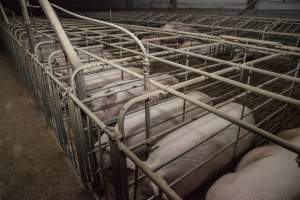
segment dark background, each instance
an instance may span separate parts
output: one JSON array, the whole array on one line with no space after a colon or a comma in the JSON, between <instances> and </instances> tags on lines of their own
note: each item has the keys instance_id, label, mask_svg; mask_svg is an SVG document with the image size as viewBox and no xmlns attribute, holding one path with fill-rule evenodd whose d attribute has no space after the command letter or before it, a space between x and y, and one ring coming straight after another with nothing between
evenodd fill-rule
<instances>
[{"instance_id":1,"label":"dark background","mask_svg":"<svg viewBox=\"0 0 300 200\"><path fill-rule=\"evenodd\" d=\"M61 6L67 9L74 11L100 11L107 10L111 7L115 9L130 9L132 6L132 0L49 0L50 2ZM19 0L0 0L3 6L12 10L17 11L19 10ZM38 0L29 0L30 4L34 5L38 5Z\"/></svg>"}]
</instances>

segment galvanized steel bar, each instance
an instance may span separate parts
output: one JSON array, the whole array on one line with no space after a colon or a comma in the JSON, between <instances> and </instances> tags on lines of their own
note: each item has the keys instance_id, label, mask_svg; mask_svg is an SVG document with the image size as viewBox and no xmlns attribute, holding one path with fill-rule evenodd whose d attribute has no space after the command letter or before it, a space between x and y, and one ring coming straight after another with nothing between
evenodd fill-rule
<instances>
[{"instance_id":1,"label":"galvanized steel bar","mask_svg":"<svg viewBox=\"0 0 300 200\"><path fill-rule=\"evenodd\" d=\"M28 12L25 2L25 0L19 0L19 2L20 6L23 19L23 22L25 26L28 37L29 44L30 48L30 50L33 54L34 50L34 41L33 37L32 28L29 15Z\"/></svg>"},{"instance_id":2,"label":"galvanized steel bar","mask_svg":"<svg viewBox=\"0 0 300 200\"><path fill-rule=\"evenodd\" d=\"M82 64L65 32L64 32L63 28L58 19L55 13L48 0L39 0L40 5L50 22L53 28L56 33L58 38L65 53L73 68L74 69L78 68ZM84 98L86 96L85 91L84 84L81 78L80 80L77 80L78 90L78 95L80 99Z\"/></svg>"}]
</instances>

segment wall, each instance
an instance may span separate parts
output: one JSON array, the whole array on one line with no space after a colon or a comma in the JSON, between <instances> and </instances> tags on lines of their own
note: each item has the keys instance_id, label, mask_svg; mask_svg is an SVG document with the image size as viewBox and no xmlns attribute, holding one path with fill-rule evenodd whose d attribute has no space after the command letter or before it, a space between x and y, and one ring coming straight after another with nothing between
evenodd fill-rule
<instances>
[{"instance_id":1,"label":"wall","mask_svg":"<svg viewBox=\"0 0 300 200\"><path fill-rule=\"evenodd\" d=\"M200 8L221 9L243 9L246 7L248 0L177 0L177 7L180 8ZM258 9L261 10L295 10L300 12L300 1L298 0L260 0L258 4ZM169 0L133 0L133 4L134 8L144 8L150 4L150 2L154 2L153 3L151 8L168 8L168 4Z\"/></svg>"},{"instance_id":2,"label":"wall","mask_svg":"<svg viewBox=\"0 0 300 200\"><path fill-rule=\"evenodd\" d=\"M228 0L224 1L220 0L185 0L187 1L182 0L178 0L178 7L181 8L206 8L225 9L242 9L246 7L247 1L248 0Z\"/></svg>"},{"instance_id":3,"label":"wall","mask_svg":"<svg viewBox=\"0 0 300 200\"><path fill-rule=\"evenodd\" d=\"M300 12L300 1L298 0L285 0L284 2L281 0L261 0L259 3L258 9L263 10L294 10Z\"/></svg>"},{"instance_id":4,"label":"wall","mask_svg":"<svg viewBox=\"0 0 300 200\"><path fill-rule=\"evenodd\" d=\"M128 0L48 0L52 3L58 4L59 5L67 9L74 11L93 11L106 10L110 7L110 3L112 7L116 9L122 9L126 8L126 1ZM1 2L5 8L8 8L18 12L19 9L19 1L17 0L3 0L5 1L1 1ZM38 4L38 0L30 0L30 4L36 5Z\"/></svg>"},{"instance_id":5,"label":"wall","mask_svg":"<svg viewBox=\"0 0 300 200\"><path fill-rule=\"evenodd\" d=\"M241 9L245 7L246 5L247 0L228 0L224 1L220 0L177 0L177 7L180 8L218 8L216 9L224 8L237 9ZM151 9L152 8L167 8L169 0L134 0L133 4L135 8L144 8L149 5L151 1L153 2Z\"/></svg>"},{"instance_id":6,"label":"wall","mask_svg":"<svg viewBox=\"0 0 300 200\"><path fill-rule=\"evenodd\" d=\"M68 9L75 11L92 11L107 10L110 6L114 9L125 9L127 4L126 3L127 1L132 2L134 8L145 8L149 6L150 2L153 2L151 8L168 8L168 4L169 0L51 0L52 3L56 3ZM189 9L190 8L199 8L222 9L245 9L248 0L177 0L177 7ZM260 0L258 6L258 10L292 10L300 12L300 1L298 0L280 0ZM4 0L3 3L5 7L11 8L14 10L18 9L18 0ZM37 4L37 0L29 0L33 4Z\"/></svg>"},{"instance_id":7,"label":"wall","mask_svg":"<svg viewBox=\"0 0 300 200\"><path fill-rule=\"evenodd\" d=\"M168 0L152 0L154 1L150 0L133 0L133 7L136 8L145 8L149 6L152 1L152 5L151 8L168 8Z\"/></svg>"}]
</instances>

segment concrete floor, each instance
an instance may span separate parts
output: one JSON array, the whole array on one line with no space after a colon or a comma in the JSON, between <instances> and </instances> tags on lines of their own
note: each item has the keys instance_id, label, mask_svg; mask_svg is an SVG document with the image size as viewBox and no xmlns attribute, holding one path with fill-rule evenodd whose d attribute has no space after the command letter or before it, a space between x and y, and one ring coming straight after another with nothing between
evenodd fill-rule
<instances>
[{"instance_id":1,"label":"concrete floor","mask_svg":"<svg viewBox=\"0 0 300 200\"><path fill-rule=\"evenodd\" d=\"M83 200L89 200L93 199L83 187L77 174L59 146L52 130L48 129L42 113L36 106L34 101L17 71L3 50L0 50L0 147L0 200Z\"/></svg>"}]
</instances>

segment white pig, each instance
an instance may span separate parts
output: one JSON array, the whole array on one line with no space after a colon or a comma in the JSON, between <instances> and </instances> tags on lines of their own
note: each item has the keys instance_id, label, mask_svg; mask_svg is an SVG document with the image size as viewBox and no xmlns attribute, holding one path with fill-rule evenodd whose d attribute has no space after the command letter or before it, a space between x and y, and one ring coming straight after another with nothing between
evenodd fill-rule
<instances>
[{"instance_id":1,"label":"white pig","mask_svg":"<svg viewBox=\"0 0 300 200\"><path fill-rule=\"evenodd\" d=\"M210 113L174 131L161 140L156 143L157 148L150 155L145 163L154 171L167 162L171 161L169 164L159 169L156 173L164 179L169 184L186 174L186 176L171 187L181 196L187 195L209 178L216 170L220 170L232 161L234 145L233 145L237 137L238 127L239 126L233 125L225 129L224 128L231 124L230 122ZM146 179L138 185L143 189L138 191L138 199L147 199L157 191L157 188ZM241 117L243 106L235 103L230 103L222 107L219 110L237 119ZM255 138L254 134L250 134L242 139L240 139L236 154L237 156L249 148L253 142ZM242 119L250 124L254 124L254 120L252 114L248 115ZM249 133L249 132L242 128L240 130L240 137L244 136ZM250 113L249 109L245 106L244 114ZM180 154L193 147L195 147L190 151L183 155ZM130 169L135 167L129 161L128 166ZM209 161L201 167L198 166L209 159ZM221 154L217 155L217 151L224 150ZM179 154L181 156L174 161L171 160L175 159ZM200 146L195 146L202 142L203 142ZM194 171L187 175L188 171ZM220 134L214 136L218 131ZM209 138L209 140L204 141Z\"/></svg>"},{"instance_id":2,"label":"white pig","mask_svg":"<svg viewBox=\"0 0 300 200\"><path fill-rule=\"evenodd\" d=\"M191 26L180 25L175 23L169 23L164 25L160 28L162 29L169 30L177 31L188 32L195 33L199 33L197 29Z\"/></svg>"},{"instance_id":3,"label":"white pig","mask_svg":"<svg viewBox=\"0 0 300 200\"><path fill-rule=\"evenodd\" d=\"M139 81L134 83L121 85L116 89L109 89L102 91L98 93L91 94L91 97L97 96L97 95L115 91L121 89L125 90L102 98L101 99L97 99L92 102L92 107L91 105L92 110L96 111L98 110L105 105L114 104L113 106L106 108L100 112L96 112L96 114L101 120L105 121L113 119L115 117L117 117L122 107L126 102L135 97L138 96L142 95L144 92L144 86L142 81ZM179 81L174 76L170 75L164 75L156 77L152 79L157 81L164 85L173 85L178 83ZM112 83L111 85L107 85L106 87L113 86L117 84L121 84L126 82L122 81L120 82ZM144 104L142 103L140 104L136 104L136 105L132 107L132 109L136 109L142 106ZM158 88L152 85L150 85L150 91L154 91L158 89ZM152 100L151 98L151 103L155 103L160 98L153 98ZM126 91L125 89L129 87L134 87ZM136 86L139 85L141 86Z\"/></svg>"},{"instance_id":4,"label":"white pig","mask_svg":"<svg viewBox=\"0 0 300 200\"><path fill-rule=\"evenodd\" d=\"M150 108L150 118L151 136L157 135L157 134L182 122L182 115L184 103L184 100L180 98L175 98L155 105ZM145 109L132 113L126 116L124 122L124 143L130 146L134 145L146 139L145 130ZM186 102L185 107L186 112L185 115L185 119L190 119L195 116L201 113L204 110L188 102ZM207 95L203 93L199 92L191 92L188 96L199 101L212 105L212 99Z\"/></svg>"},{"instance_id":5,"label":"white pig","mask_svg":"<svg viewBox=\"0 0 300 200\"><path fill-rule=\"evenodd\" d=\"M277 145L271 144L273 145L266 145L254 149L244 156L238 165L236 171L233 173L228 174L220 178L209 190L206 197L207 200L266 200L296 200L300 199L300 169L295 159L297 155ZM292 144L300 145L300 128L283 131L277 135L289 140Z\"/></svg>"},{"instance_id":6,"label":"white pig","mask_svg":"<svg viewBox=\"0 0 300 200\"><path fill-rule=\"evenodd\" d=\"M155 136L157 134L182 122L182 116L184 101L180 98L175 98L158 104L151 106L150 111L150 116L151 136ZM145 111L143 108L142 110L134 112L126 116L124 122L124 135L123 142L129 147L138 143L146 139L145 132ZM185 119L190 119L199 114L204 110L188 102L186 102L185 107L186 111L185 115ZM207 95L203 93L199 92L191 92L188 96L202 102L212 105L212 99ZM106 142L109 140L105 134L101 141Z\"/></svg>"}]
</instances>

